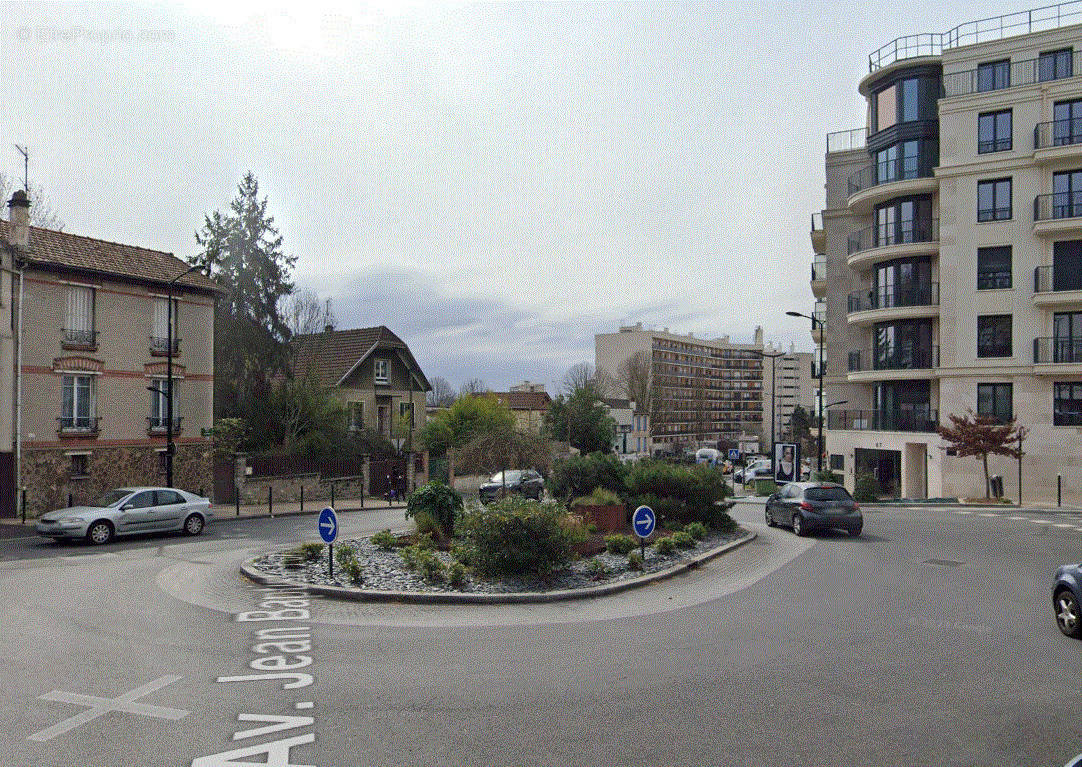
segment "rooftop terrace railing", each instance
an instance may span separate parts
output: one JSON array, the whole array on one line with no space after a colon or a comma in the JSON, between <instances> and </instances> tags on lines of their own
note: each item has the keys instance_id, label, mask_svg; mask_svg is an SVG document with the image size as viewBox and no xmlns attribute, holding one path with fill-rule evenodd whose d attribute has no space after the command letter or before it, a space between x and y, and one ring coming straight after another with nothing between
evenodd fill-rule
<instances>
[{"instance_id":1,"label":"rooftop terrace railing","mask_svg":"<svg viewBox=\"0 0 1082 767\"><path fill-rule=\"evenodd\" d=\"M898 61L923 56L939 56L945 50L972 44L1002 39L1013 36L1048 30L1082 22L1082 0L1071 1L964 23L944 33L928 33L899 37L869 55L869 72L875 72Z\"/></svg>"},{"instance_id":2,"label":"rooftop terrace railing","mask_svg":"<svg viewBox=\"0 0 1082 767\"><path fill-rule=\"evenodd\" d=\"M861 149L865 148L867 135L868 132L866 127L863 127L846 130L833 132L827 134L827 153L841 152Z\"/></svg>"},{"instance_id":3,"label":"rooftop terrace railing","mask_svg":"<svg viewBox=\"0 0 1082 767\"><path fill-rule=\"evenodd\" d=\"M1065 62L1065 71L1057 71L1052 68L1050 60L1033 59L1011 62L1008 66L1005 62L999 71L975 69L943 75L943 96L950 97L980 92L987 92L1071 77L1076 77L1082 74L1082 56L1072 55Z\"/></svg>"}]
</instances>

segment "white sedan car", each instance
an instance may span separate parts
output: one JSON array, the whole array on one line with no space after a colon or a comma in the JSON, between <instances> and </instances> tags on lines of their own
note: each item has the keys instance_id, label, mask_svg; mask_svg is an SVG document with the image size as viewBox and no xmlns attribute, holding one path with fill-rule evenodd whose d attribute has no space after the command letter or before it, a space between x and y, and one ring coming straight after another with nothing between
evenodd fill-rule
<instances>
[{"instance_id":1,"label":"white sedan car","mask_svg":"<svg viewBox=\"0 0 1082 767\"><path fill-rule=\"evenodd\" d=\"M52 511L39 518L35 524L37 534L58 540L85 538L93 544L106 544L115 536L150 532L180 530L190 535L199 535L213 516L208 498L177 489L157 487L134 487L110 490L91 504Z\"/></svg>"}]
</instances>

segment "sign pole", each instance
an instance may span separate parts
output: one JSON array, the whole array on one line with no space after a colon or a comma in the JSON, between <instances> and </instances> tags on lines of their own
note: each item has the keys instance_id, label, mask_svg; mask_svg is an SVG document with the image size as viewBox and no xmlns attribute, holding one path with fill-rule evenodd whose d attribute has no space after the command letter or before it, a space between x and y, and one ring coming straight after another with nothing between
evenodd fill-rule
<instances>
[{"instance_id":1,"label":"sign pole","mask_svg":"<svg viewBox=\"0 0 1082 767\"><path fill-rule=\"evenodd\" d=\"M333 543L328 543L328 570L329 578L333 580Z\"/></svg>"}]
</instances>

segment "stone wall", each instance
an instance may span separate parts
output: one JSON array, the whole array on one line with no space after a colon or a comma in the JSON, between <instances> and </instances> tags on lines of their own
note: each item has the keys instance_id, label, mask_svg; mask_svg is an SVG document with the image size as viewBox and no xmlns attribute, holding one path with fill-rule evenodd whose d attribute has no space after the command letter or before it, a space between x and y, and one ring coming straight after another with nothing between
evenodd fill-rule
<instances>
[{"instance_id":1,"label":"stone wall","mask_svg":"<svg viewBox=\"0 0 1082 767\"><path fill-rule=\"evenodd\" d=\"M165 484L165 474L160 468L160 452L146 447L117 447L94 445L88 447L88 472L86 477L72 476L72 448L30 449L23 452L23 485L26 489L27 517L38 516L49 511L67 506L69 495L75 505L90 501L112 488L128 486L159 486ZM206 495L212 487L212 464L209 444L187 445L179 444L174 459L174 484L177 488Z\"/></svg>"},{"instance_id":2,"label":"stone wall","mask_svg":"<svg viewBox=\"0 0 1082 767\"><path fill-rule=\"evenodd\" d=\"M266 505L273 490L273 502L298 502L301 498L302 488L305 502L321 502L330 501L332 485L336 499L359 499L365 492L366 483L363 477L343 478L323 480L319 474L306 474L287 477L276 477L246 478L240 489L240 503Z\"/></svg>"}]
</instances>

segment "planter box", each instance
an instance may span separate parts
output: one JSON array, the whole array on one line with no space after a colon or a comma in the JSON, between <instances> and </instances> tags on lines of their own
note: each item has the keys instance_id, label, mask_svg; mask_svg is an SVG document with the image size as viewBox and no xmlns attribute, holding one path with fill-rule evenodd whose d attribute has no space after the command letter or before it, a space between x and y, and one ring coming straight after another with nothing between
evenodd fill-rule
<instances>
[{"instance_id":1,"label":"planter box","mask_svg":"<svg viewBox=\"0 0 1082 767\"><path fill-rule=\"evenodd\" d=\"M600 532L614 532L624 530L628 525L626 508L623 504L602 506L584 505L576 506L573 511L583 516L584 521L588 524L594 524Z\"/></svg>"}]
</instances>

